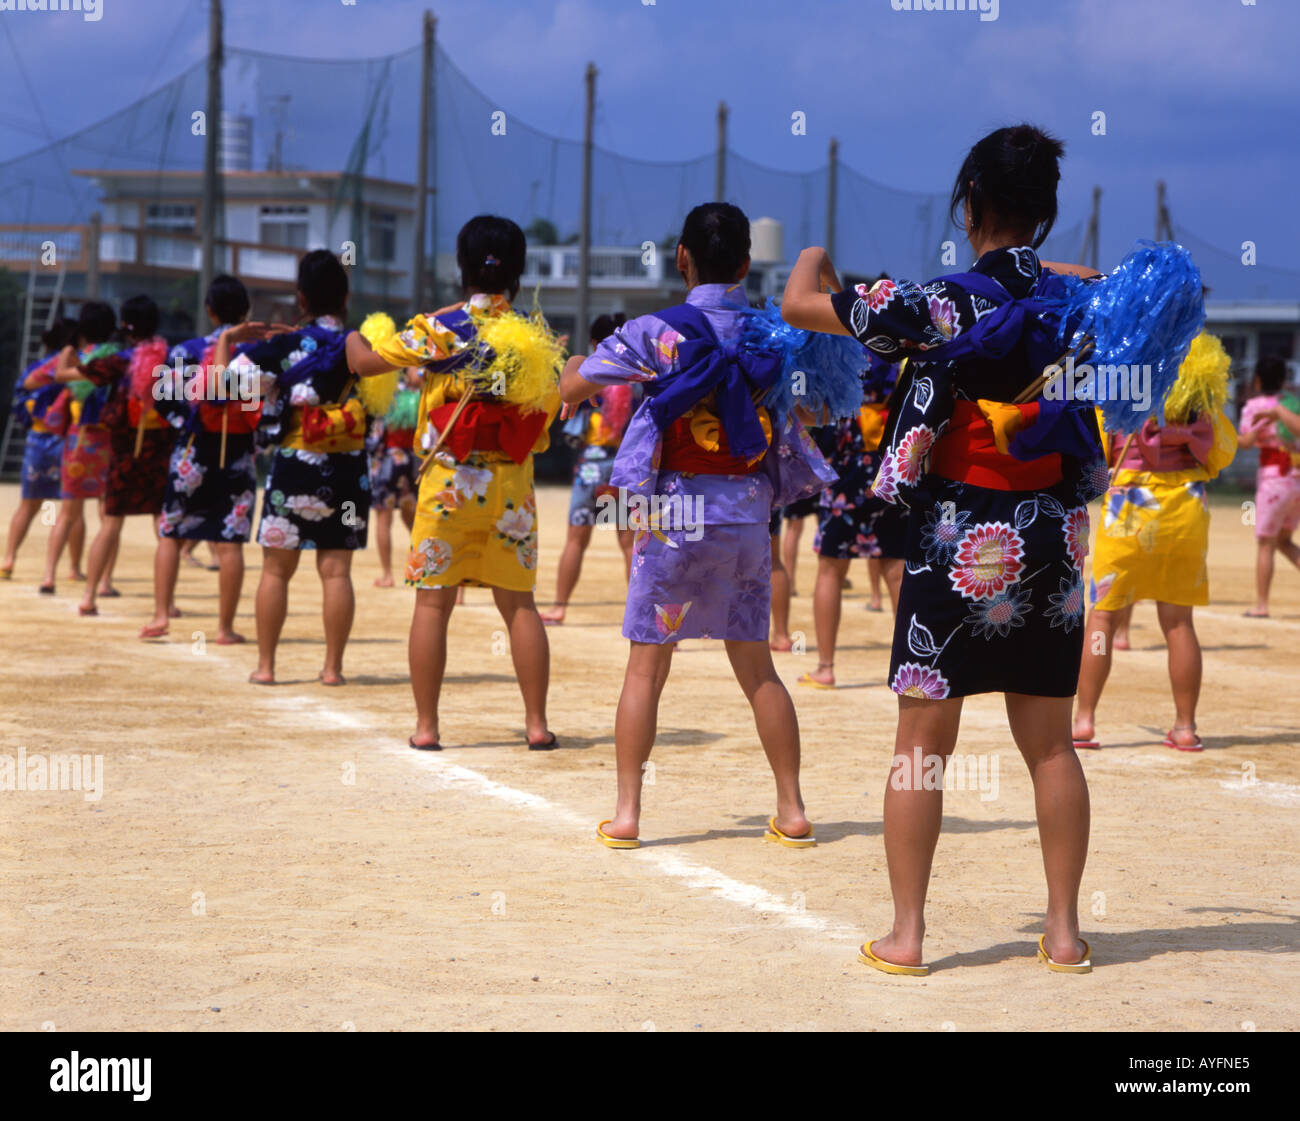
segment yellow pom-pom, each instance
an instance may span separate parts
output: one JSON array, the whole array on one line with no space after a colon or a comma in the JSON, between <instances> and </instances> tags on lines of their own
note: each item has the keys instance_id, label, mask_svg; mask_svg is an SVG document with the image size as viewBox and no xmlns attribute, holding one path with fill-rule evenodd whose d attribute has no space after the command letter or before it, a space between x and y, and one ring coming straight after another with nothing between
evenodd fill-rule
<instances>
[{"instance_id":1,"label":"yellow pom-pom","mask_svg":"<svg viewBox=\"0 0 1300 1121\"><path fill-rule=\"evenodd\" d=\"M400 378L400 370L359 379L358 394L368 414L379 417L385 416L391 407ZM363 337L373 346L383 342L396 334L396 325L391 317L381 312L374 312L367 316L359 329Z\"/></svg>"},{"instance_id":2,"label":"yellow pom-pom","mask_svg":"<svg viewBox=\"0 0 1300 1121\"><path fill-rule=\"evenodd\" d=\"M1179 374L1164 403L1165 419L1172 423L1186 423L1193 415L1212 414L1222 411L1226 402L1228 378L1231 360L1217 337L1203 331L1193 341L1186 357L1180 367Z\"/></svg>"},{"instance_id":3,"label":"yellow pom-pom","mask_svg":"<svg viewBox=\"0 0 1300 1121\"><path fill-rule=\"evenodd\" d=\"M503 315L475 317L478 339L493 351L495 359L486 369L475 371L474 376L483 388L528 412L546 411L554 401L559 373L563 363L563 351L556 336L549 329L539 312L527 317L511 312ZM498 382L498 376L504 379L503 385Z\"/></svg>"}]
</instances>

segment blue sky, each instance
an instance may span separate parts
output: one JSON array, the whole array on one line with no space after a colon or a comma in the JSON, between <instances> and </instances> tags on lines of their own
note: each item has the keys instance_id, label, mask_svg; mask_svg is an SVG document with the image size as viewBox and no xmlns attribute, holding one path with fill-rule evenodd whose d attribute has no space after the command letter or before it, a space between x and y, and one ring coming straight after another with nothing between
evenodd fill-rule
<instances>
[{"instance_id":1,"label":"blue sky","mask_svg":"<svg viewBox=\"0 0 1300 1121\"><path fill-rule=\"evenodd\" d=\"M1300 165L1300 69L1293 60L1300 33L1300 2L1288 0L1001 0L993 22L971 13L893 11L894 0L807 0L801 3L725 0L461 0L438 9L440 43L475 84L515 117L543 131L575 139L582 134L582 68L592 59L600 69L597 143L613 151L658 160L686 159L712 150L716 101L731 104L731 148L753 161L795 171L823 165L828 138L838 136L843 161L876 180L909 190L946 191L968 145L993 126L1027 118L1057 133L1068 143L1061 197L1063 218L1082 218L1093 183L1103 185L1103 266L1153 230L1154 181L1166 179L1174 222L1226 249L1256 241L1261 264L1300 269L1300 211L1293 202ZM203 0L105 0L98 23L70 14L0 12L0 159L39 147L47 133L61 137L131 103L204 56L207 16ZM418 41L422 4L389 0L226 0L228 43L296 55L336 58L384 55ZM11 61L15 46L40 99L40 113ZM790 113L807 113L807 136L791 136ZM1107 136L1091 136L1092 113L1107 114Z\"/></svg>"}]
</instances>

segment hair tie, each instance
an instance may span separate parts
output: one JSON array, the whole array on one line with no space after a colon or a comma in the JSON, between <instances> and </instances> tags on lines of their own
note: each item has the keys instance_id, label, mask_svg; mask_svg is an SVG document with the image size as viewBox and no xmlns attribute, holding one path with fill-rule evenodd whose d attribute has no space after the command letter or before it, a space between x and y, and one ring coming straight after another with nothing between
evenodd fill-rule
<instances>
[{"instance_id":1,"label":"hair tie","mask_svg":"<svg viewBox=\"0 0 1300 1121\"><path fill-rule=\"evenodd\" d=\"M485 267L499 265L500 263L497 257L491 254L487 254L484 259L483 263Z\"/></svg>"}]
</instances>

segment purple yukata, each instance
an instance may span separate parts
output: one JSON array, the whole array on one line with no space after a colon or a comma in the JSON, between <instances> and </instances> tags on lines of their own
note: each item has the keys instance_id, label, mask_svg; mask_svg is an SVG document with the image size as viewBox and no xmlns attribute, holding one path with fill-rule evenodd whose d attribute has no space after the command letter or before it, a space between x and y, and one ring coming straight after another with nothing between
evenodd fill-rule
<instances>
[{"instance_id":1,"label":"purple yukata","mask_svg":"<svg viewBox=\"0 0 1300 1121\"><path fill-rule=\"evenodd\" d=\"M643 383L647 392L626 430L609 482L619 488L620 512L648 512L636 534L622 635L635 643L661 644L691 637L766 642L769 630L771 561L768 525L773 508L819 492L836 478L800 421L795 416L762 416L764 433L770 428L768 451L748 474L715 474L659 469L665 437L651 410L657 381L682 373L679 345L689 340L668 319L680 322L679 308L630 320L601 342L580 368L581 376L595 384ZM688 292L686 310L702 313L721 347L743 371L745 359L733 353L748 304L742 284L702 284ZM716 404L712 393L684 414L700 448L717 447L717 427L732 435L713 413Z\"/></svg>"}]
</instances>

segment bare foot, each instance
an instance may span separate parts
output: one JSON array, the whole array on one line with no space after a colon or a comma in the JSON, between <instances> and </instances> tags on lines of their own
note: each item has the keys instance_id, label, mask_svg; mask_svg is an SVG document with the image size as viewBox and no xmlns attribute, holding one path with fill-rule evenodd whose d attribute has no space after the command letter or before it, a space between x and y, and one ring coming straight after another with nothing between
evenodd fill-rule
<instances>
[{"instance_id":1,"label":"bare foot","mask_svg":"<svg viewBox=\"0 0 1300 1121\"><path fill-rule=\"evenodd\" d=\"M180 609L173 604L168 608L168 617L174 619L183 617Z\"/></svg>"},{"instance_id":2,"label":"bare foot","mask_svg":"<svg viewBox=\"0 0 1300 1121\"><path fill-rule=\"evenodd\" d=\"M1258 606L1253 610L1249 610L1243 613L1244 617L1251 618L1268 618L1270 614L1266 606L1262 608Z\"/></svg>"},{"instance_id":3,"label":"bare foot","mask_svg":"<svg viewBox=\"0 0 1300 1121\"><path fill-rule=\"evenodd\" d=\"M206 570L207 566L194 555L193 551L183 553L183 557L186 563L201 570Z\"/></svg>"},{"instance_id":4,"label":"bare foot","mask_svg":"<svg viewBox=\"0 0 1300 1121\"><path fill-rule=\"evenodd\" d=\"M85 582L86 578L84 573L78 570L73 570L68 577L68 581L79 583Z\"/></svg>"},{"instance_id":5,"label":"bare foot","mask_svg":"<svg viewBox=\"0 0 1300 1121\"><path fill-rule=\"evenodd\" d=\"M88 603L84 601L78 605L79 615L83 617L92 616L96 616L99 614L97 606L92 602Z\"/></svg>"},{"instance_id":6,"label":"bare foot","mask_svg":"<svg viewBox=\"0 0 1300 1121\"><path fill-rule=\"evenodd\" d=\"M553 625L563 624L565 618L567 605L557 604L548 609L539 611L539 615L544 624Z\"/></svg>"},{"instance_id":7,"label":"bare foot","mask_svg":"<svg viewBox=\"0 0 1300 1121\"><path fill-rule=\"evenodd\" d=\"M883 610L882 600L878 597L873 597L866 606L866 610L874 612L879 612Z\"/></svg>"},{"instance_id":8,"label":"bare foot","mask_svg":"<svg viewBox=\"0 0 1300 1121\"><path fill-rule=\"evenodd\" d=\"M1203 746L1194 725L1188 726L1173 726L1167 738L1179 747L1191 750L1198 750Z\"/></svg>"},{"instance_id":9,"label":"bare foot","mask_svg":"<svg viewBox=\"0 0 1300 1121\"><path fill-rule=\"evenodd\" d=\"M1064 930L1045 932L1044 945L1050 959L1061 964L1074 964L1084 960L1086 949L1084 943L1079 938L1076 932Z\"/></svg>"},{"instance_id":10,"label":"bare foot","mask_svg":"<svg viewBox=\"0 0 1300 1121\"><path fill-rule=\"evenodd\" d=\"M802 812L791 813L785 816L778 812L775 819L777 827L786 837L797 839L805 836L812 831L812 825Z\"/></svg>"},{"instance_id":11,"label":"bare foot","mask_svg":"<svg viewBox=\"0 0 1300 1121\"><path fill-rule=\"evenodd\" d=\"M249 675L248 679L250 683L260 685L275 685L275 679L273 670L266 670L258 669Z\"/></svg>"},{"instance_id":12,"label":"bare foot","mask_svg":"<svg viewBox=\"0 0 1300 1121\"><path fill-rule=\"evenodd\" d=\"M1131 649L1131 645L1128 635L1116 633L1113 643L1113 648L1118 651L1127 651Z\"/></svg>"},{"instance_id":13,"label":"bare foot","mask_svg":"<svg viewBox=\"0 0 1300 1121\"><path fill-rule=\"evenodd\" d=\"M817 685L830 688L835 687L835 677L833 671L833 663L818 663L817 668L801 675L799 682L811 685Z\"/></svg>"},{"instance_id":14,"label":"bare foot","mask_svg":"<svg viewBox=\"0 0 1300 1121\"><path fill-rule=\"evenodd\" d=\"M1072 726L1072 739L1077 742L1091 742L1095 734L1095 723L1093 719L1076 716Z\"/></svg>"},{"instance_id":15,"label":"bare foot","mask_svg":"<svg viewBox=\"0 0 1300 1121\"><path fill-rule=\"evenodd\" d=\"M216 641L217 645L223 646L240 644L244 644L246 640L245 636L233 631L228 632L219 632Z\"/></svg>"},{"instance_id":16,"label":"bare foot","mask_svg":"<svg viewBox=\"0 0 1300 1121\"><path fill-rule=\"evenodd\" d=\"M318 677L321 684L332 687L345 685L346 681L340 672L329 670L322 670Z\"/></svg>"},{"instance_id":17,"label":"bare foot","mask_svg":"<svg viewBox=\"0 0 1300 1121\"><path fill-rule=\"evenodd\" d=\"M629 816L616 816L609 824L603 827L604 833L611 838L633 840L639 837L639 822L636 818Z\"/></svg>"},{"instance_id":18,"label":"bare foot","mask_svg":"<svg viewBox=\"0 0 1300 1121\"><path fill-rule=\"evenodd\" d=\"M900 939L892 932L881 939L875 940L872 946L872 952L883 961L896 965L919 966L923 965L921 941L920 936L913 941Z\"/></svg>"},{"instance_id":19,"label":"bare foot","mask_svg":"<svg viewBox=\"0 0 1300 1121\"><path fill-rule=\"evenodd\" d=\"M394 586L394 581L390 572L377 577L374 581L374 586L381 588L390 588Z\"/></svg>"},{"instance_id":20,"label":"bare foot","mask_svg":"<svg viewBox=\"0 0 1300 1121\"><path fill-rule=\"evenodd\" d=\"M789 635L781 635L779 636L774 636L769 643L770 649L776 652L790 652L793 648L793 642Z\"/></svg>"}]
</instances>

